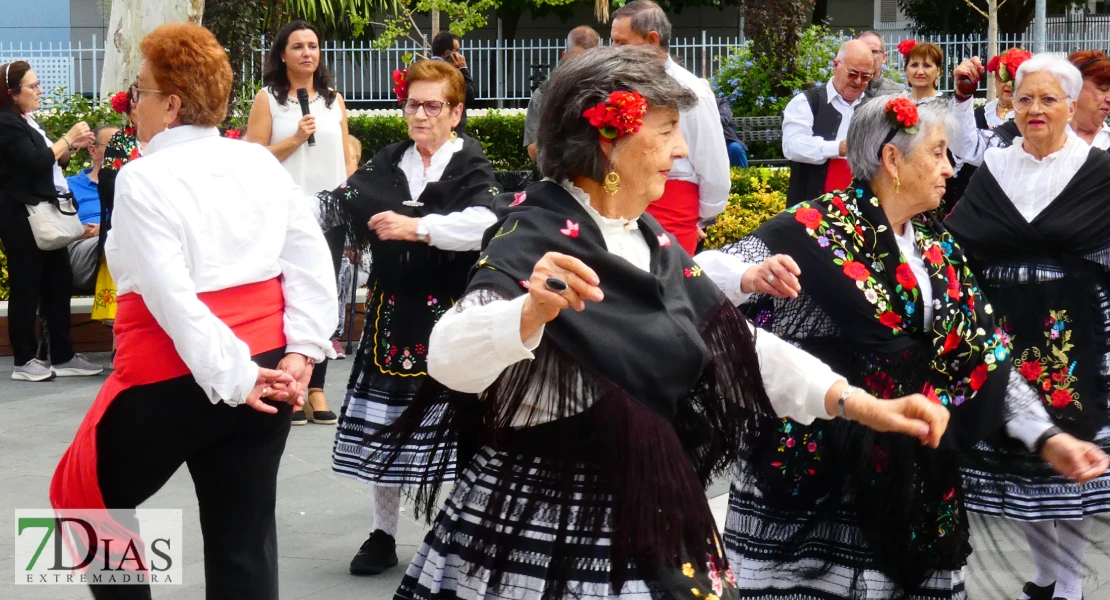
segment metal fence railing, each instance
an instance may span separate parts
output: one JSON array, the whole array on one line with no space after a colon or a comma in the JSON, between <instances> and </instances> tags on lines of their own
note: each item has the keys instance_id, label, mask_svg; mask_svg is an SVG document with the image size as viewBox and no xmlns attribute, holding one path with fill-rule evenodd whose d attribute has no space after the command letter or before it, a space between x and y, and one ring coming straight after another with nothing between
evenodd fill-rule
<instances>
[{"instance_id":1,"label":"metal fence railing","mask_svg":"<svg viewBox=\"0 0 1110 600\"><path fill-rule=\"evenodd\" d=\"M510 41L484 40L464 40L462 52L466 58L476 85L478 99L492 106L519 105L560 61L564 39L530 39ZM408 56L425 53L425 49L410 40L401 40L393 48L376 50L367 42L326 42L322 44L323 62L333 71L336 87L349 102L376 103L393 101L391 72L402 67ZM29 60L48 91L61 87L72 93L99 98L105 46L94 38L91 48L69 43L32 45L0 42L0 63L15 59ZM1103 49L1110 46L1110 19L1088 17L1082 21L1049 21L1046 47L1049 52L1069 53L1079 49ZM715 37L704 34L699 37L673 39L669 51L698 77L713 78L722 57L745 41L739 37ZM987 57L987 40L984 34L962 35L916 36L917 41L929 41L940 45L945 57L940 84L942 91L952 91L954 84L950 73L959 62L972 56ZM256 51L252 52L240 68L249 83L259 85L266 44L261 39ZM883 31L890 53L890 64L901 69L901 59L896 50L898 42L913 35L905 31ZM1001 36L998 48L1005 49L1017 45L1032 49L1033 35L1027 34ZM240 93L250 93L250 87L244 85Z\"/></svg>"}]
</instances>

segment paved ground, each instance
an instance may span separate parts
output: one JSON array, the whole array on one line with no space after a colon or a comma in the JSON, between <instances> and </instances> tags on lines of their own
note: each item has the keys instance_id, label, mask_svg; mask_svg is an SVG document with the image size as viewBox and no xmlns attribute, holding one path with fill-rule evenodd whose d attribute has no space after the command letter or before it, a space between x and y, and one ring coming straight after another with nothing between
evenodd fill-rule
<instances>
[{"instance_id":1,"label":"paved ground","mask_svg":"<svg viewBox=\"0 0 1110 600\"><path fill-rule=\"evenodd\" d=\"M292 430L279 475L278 508L282 597L289 599L389 599L407 563L424 535L424 526L413 521L411 508L403 512L398 541L402 567L377 578L357 578L348 574L348 562L369 533L371 502L367 487L335 476L330 472L330 451L335 427L310 425ZM102 378L60 380L43 384L10 382L11 359L0 359L0 523L18 508L48 508L47 491L52 472L100 385ZM1021 584L1033 570L1021 533L1004 522L974 522L976 551L967 570L971 600L1016 598ZM181 508L185 510L186 561L184 586L157 590L154 597L178 600L204 599L201 541L195 500L187 471L183 469L146 506L152 508ZM0 535L0 599L82 599L91 597L84 588L13 586L13 541L7 534ZM1110 600L1110 527L1100 522L1095 528L1095 544L1087 555L1087 600ZM327 391L334 410L338 411L352 360L334 363ZM722 482L709 491L718 512L723 515L725 486ZM94 358L106 365L106 354Z\"/></svg>"}]
</instances>

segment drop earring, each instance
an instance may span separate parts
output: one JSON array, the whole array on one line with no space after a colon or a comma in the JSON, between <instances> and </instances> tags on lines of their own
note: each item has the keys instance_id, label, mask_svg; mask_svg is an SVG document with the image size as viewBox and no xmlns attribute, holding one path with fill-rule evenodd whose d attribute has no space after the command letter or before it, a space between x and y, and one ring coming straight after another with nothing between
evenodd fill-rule
<instances>
[{"instance_id":1,"label":"drop earring","mask_svg":"<svg viewBox=\"0 0 1110 600\"><path fill-rule=\"evenodd\" d=\"M895 194L901 193L900 192L900 178L896 175L894 178Z\"/></svg>"},{"instance_id":2,"label":"drop earring","mask_svg":"<svg viewBox=\"0 0 1110 600\"><path fill-rule=\"evenodd\" d=\"M611 171L606 175L603 187L603 189L607 196L614 196L619 191L621 180L619 175L615 171Z\"/></svg>"}]
</instances>

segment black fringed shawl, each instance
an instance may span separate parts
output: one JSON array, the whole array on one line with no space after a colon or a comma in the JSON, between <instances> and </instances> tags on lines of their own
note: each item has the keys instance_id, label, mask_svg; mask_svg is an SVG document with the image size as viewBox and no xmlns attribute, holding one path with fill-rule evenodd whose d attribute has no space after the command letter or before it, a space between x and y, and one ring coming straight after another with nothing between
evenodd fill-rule
<instances>
[{"instance_id":1,"label":"black fringed shawl","mask_svg":"<svg viewBox=\"0 0 1110 600\"><path fill-rule=\"evenodd\" d=\"M1049 414L1060 428L1089 441L1107 422L1108 377L1101 372L1103 360L1110 348L1107 290L1110 286L1107 270L1110 264L1110 154L1093 147L1085 163L1056 199L1030 222L1019 213L987 167L980 168L946 225L966 250L986 292L1014 341L1014 362L1022 376L1036 388Z\"/></svg>"},{"instance_id":2,"label":"black fringed shawl","mask_svg":"<svg viewBox=\"0 0 1110 600\"><path fill-rule=\"evenodd\" d=\"M491 166L476 139L463 136L463 148L453 154L440 179L429 183L415 203L411 197L406 176L398 165L404 154L415 143L410 140L385 147L334 191L319 193L325 226L343 227L351 244L372 251L373 265L369 285L367 334L374 342L363 367L386 375L407 377L425 374L427 341L435 321L462 295L470 269L478 257L478 253L445 251L425 243L393 240L383 242L367 225L373 215L389 210L411 218L431 214L449 214L478 206L491 207L494 198L500 191Z\"/></svg>"},{"instance_id":3,"label":"black fringed shawl","mask_svg":"<svg viewBox=\"0 0 1110 600\"><path fill-rule=\"evenodd\" d=\"M552 572L567 564L567 524L575 531L600 532L610 508L612 582L616 594L626 579L629 560L645 571L675 565L685 556L703 572L707 556L719 566L724 563L703 487L737 457L744 435L753 430L757 416L774 414L762 386L752 328L674 240L646 213L637 223L651 250L651 270L647 273L608 251L601 232L582 206L558 184L543 181L514 196L503 196L499 222L486 233L486 246L466 290L508 299L523 295L535 264L549 251L577 257L597 272L605 299L580 313L568 309L546 326L535 360L510 367L482 396L478 407L467 407L459 394L443 420L442 437L461 435L459 457L464 466L475 448L485 445L523 458L517 466L510 459L502 470L502 483L520 479L519 469L538 468L528 457L539 457L564 483L561 489L544 491L545 501L562 507ZM445 390L430 377L390 435L401 440L421 424ZM611 503L593 502L576 511L567 510L574 478L586 476L598 498L612 497ZM513 544L497 537L519 535L510 524L509 532L474 541L475 546L493 546L500 562ZM435 502L434 489L422 491L417 502L430 512ZM503 501L495 491L486 514L501 515ZM536 502L514 510L526 523ZM556 420L539 425L539 413L555 415ZM429 472L433 487L439 476Z\"/></svg>"},{"instance_id":4,"label":"black fringed shawl","mask_svg":"<svg viewBox=\"0 0 1110 600\"><path fill-rule=\"evenodd\" d=\"M913 590L936 570L960 569L970 553L968 523L962 507L958 452L1001 428L1005 395L1010 369L1010 348L959 249L931 212L914 217L906 226L912 228L930 278L919 283L900 250L884 211L866 186L858 185L811 202L803 202L768 221L754 233L775 254L789 254L800 266L802 287L832 319L841 335L802 340L800 346L823 360L852 383L883 399L921 392L951 410L951 419L940 449L935 451L906 436L877 433L846 421L819 421L808 427L786 420L774 441L756 449L752 456L767 501L776 507L793 506L804 513L822 505L830 495L834 500L817 509L809 526L818 526L844 495L851 497L861 526L880 569L905 590ZM919 284L932 286L933 321L925 322ZM762 306L755 304L752 312L758 314Z\"/></svg>"}]
</instances>

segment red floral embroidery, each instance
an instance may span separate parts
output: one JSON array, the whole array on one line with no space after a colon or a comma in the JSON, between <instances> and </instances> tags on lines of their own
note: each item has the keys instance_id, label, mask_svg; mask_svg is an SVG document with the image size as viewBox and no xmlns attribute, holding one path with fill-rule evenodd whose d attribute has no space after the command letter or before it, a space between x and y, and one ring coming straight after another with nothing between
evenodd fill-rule
<instances>
[{"instance_id":1,"label":"red floral embroidery","mask_svg":"<svg viewBox=\"0 0 1110 600\"><path fill-rule=\"evenodd\" d=\"M867 280L870 276L870 270L860 262L849 260L843 262L843 271L846 275L854 280L862 282Z\"/></svg>"},{"instance_id":2,"label":"red floral embroidery","mask_svg":"<svg viewBox=\"0 0 1110 600\"><path fill-rule=\"evenodd\" d=\"M985 364L981 364L972 371L970 378L970 385L973 391L977 391L984 385L988 377L988 366Z\"/></svg>"},{"instance_id":3,"label":"red floral embroidery","mask_svg":"<svg viewBox=\"0 0 1110 600\"><path fill-rule=\"evenodd\" d=\"M526 290L530 288L530 282L526 280L520 280L519 283Z\"/></svg>"},{"instance_id":4,"label":"red floral embroidery","mask_svg":"<svg viewBox=\"0 0 1110 600\"><path fill-rule=\"evenodd\" d=\"M129 160L134 160L140 158L141 155L138 146L131 149L129 156ZM119 169L118 165L116 168ZM120 159L115 159L118 160Z\"/></svg>"},{"instance_id":5,"label":"red floral embroidery","mask_svg":"<svg viewBox=\"0 0 1110 600\"><path fill-rule=\"evenodd\" d=\"M832 196L831 203L842 213L848 213L848 209L842 200L836 196Z\"/></svg>"},{"instance_id":6,"label":"red floral embroidery","mask_svg":"<svg viewBox=\"0 0 1110 600\"><path fill-rule=\"evenodd\" d=\"M560 230L561 233L571 238L577 238L579 234L579 224L572 221L568 219L566 222L566 227Z\"/></svg>"},{"instance_id":7,"label":"red floral embroidery","mask_svg":"<svg viewBox=\"0 0 1110 600\"><path fill-rule=\"evenodd\" d=\"M796 211L795 216L796 220L806 226L807 229L815 229L822 223L822 214L816 209L806 207L808 208L802 208Z\"/></svg>"},{"instance_id":8,"label":"red floral embroidery","mask_svg":"<svg viewBox=\"0 0 1110 600\"><path fill-rule=\"evenodd\" d=\"M661 233L657 238L658 244L660 248L667 247L671 246L671 241L669 236L665 233Z\"/></svg>"},{"instance_id":9,"label":"red floral embroidery","mask_svg":"<svg viewBox=\"0 0 1110 600\"><path fill-rule=\"evenodd\" d=\"M947 295L951 298L959 298L961 294L960 285L956 272L953 266L951 264L947 265L946 264L945 275L947 282Z\"/></svg>"},{"instance_id":10,"label":"red floral embroidery","mask_svg":"<svg viewBox=\"0 0 1110 600\"><path fill-rule=\"evenodd\" d=\"M1043 366L1038 362L1027 361L1022 364L1019 371L1022 376L1028 381L1037 381L1043 372Z\"/></svg>"},{"instance_id":11,"label":"red floral embroidery","mask_svg":"<svg viewBox=\"0 0 1110 600\"><path fill-rule=\"evenodd\" d=\"M1066 408L1072 401L1072 396L1069 390L1062 389L1058 389L1051 394L1051 406L1055 408Z\"/></svg>"},{"instance_id":12,"label":"red floral embroidery","mask_svg":"<svg viewBox=\"0 0 1110 600\"><path fill-rule=\"evenodd\" d=\"M871 371L864 379L864 383L867 388L878 397L885 399L893 398L896 390L896 384L892 378L886 373L882 371Z\"/></svg>"},{"instance_id":13,"label":"red floral embroidery","mask_svg":"<svg viewBox=\"0 0 1110 600\"><path fill-rule=\"evenodd\" d=\"M904 289L908 290L916 288L918 283L910 265L906 263L901 263L896 269L896 279L900 285L902 285Z\"/></svg>"},{"instance_id":14,"label":"red floral embroidery","mask_svg":"<svg viewBox=\"0 0 1110 600\"><path fill-rule=\"evenodd\" d=\"M958 335L955 331L951 331L946 337L941 355L946 354L958 348L961 341L962 341L962 337Z\"/></svg>"},{"instance_id":15,"label":"red floral embroidery","mask_svg":"<svg viewBox=\"0 0 1110 600\"><path fill-rule=\"evenodd\" d=\"M115 170L119 170L123 165L122 159L116 158L112 161L112 165Z\"/></svg>"},{"instance_id":16,"label":"red floral embroidery","mask_svg":"<svg viewBox=\"0 0 1110 600\"><path fill-rule=\"evenodd\" d=\"M932 264L940 264L943 259L943 252L939 244L932 244L924 253L924 257Z\"/></svg>"},{"instance_id":17,"label":"red floral embroidery","mask_svg":"<svg viewBox=\"0 0 1110 600\"><path fill-rule=\"evenodd\" d=\"M898 314L888 310L888 311L879 316L880 323L893 329L900 329L901 319Z\"/></svg>"},{"instance_id":18,"label":"red floral embroidery","mask_svg":"<svg viewBox=\"0 0 1110 600\"><path fill-rule=\"evenodd\" d=\"M928 383L922 393L925 395L927 399L934 403L938 404L942 404L942 403L936 392L935 387Z\"/></svg>"},{"instance_id":19,"label":"red floral embroidery","mask_svg":"<svg viewBox=\"0 0 1110 600\"><path fill-rule=\"evenodd\" d=\"M519 205L526 200L526 192L520 192L515 194L514 200L510 205L510 207L514 207Z\"/></svg>"}]
</instances>

